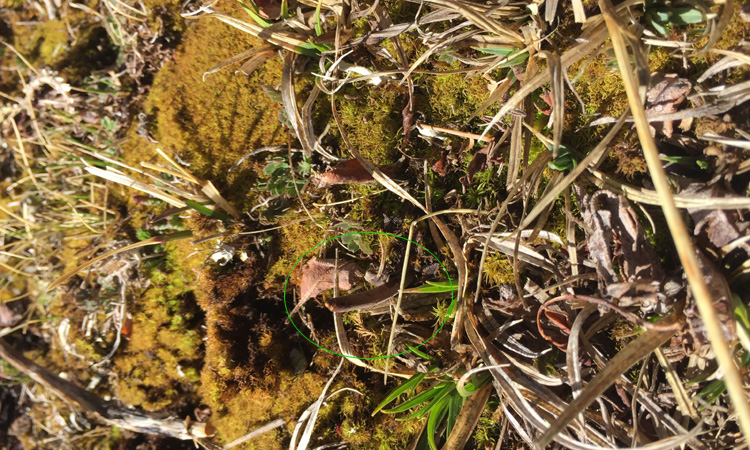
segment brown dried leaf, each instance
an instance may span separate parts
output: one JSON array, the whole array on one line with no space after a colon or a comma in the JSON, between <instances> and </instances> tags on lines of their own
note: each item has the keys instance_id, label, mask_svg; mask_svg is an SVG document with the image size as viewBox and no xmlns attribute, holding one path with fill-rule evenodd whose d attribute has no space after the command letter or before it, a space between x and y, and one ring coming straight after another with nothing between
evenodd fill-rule
<instances>
[{"instance_id":1,"label":"brown dried leaf","mask_svg":"<svg viewBox=\"0 0 750 450\"><path fill-rule=\"evenodd\" d=\"M16 324L21 318L21 316L12 311L5 303L0 303L0 327L10 327Z\"/></svg>"},{"instance_id":2,"label":"brown dried leaf","mask_svg":"<svg viewBox=\"0 0 750 450\"><path fill-rule=\"evenodd\" d=\"M493 151L488 161L489 152L496 144L492 142L486 145L474 155L466 171L466 176L460 179L461 183L468 187L472 184L473 176L480 172L487 170L500 163L502 159L497 150Z\"/></svg>"},{"instance_id":3,"label":"brown dried leaf","mask_svg":"<svg viewBox=\"0 0 750 450\"><path fill-rule=\"evenodd\" d=\"M371 183L375 181L374 179L360 163L355 159L350 159L339 163L336 167L329 171L321 174L314 175L314 181L317 187L321 188L333 185L348 184L356 184ZM389 176L393 175L394 170L393 166L382 166L378 168Z\"/></svg>"},{"instance_id":4,"label":"brown dried leaf","mask_svg":"<svg viewBox=\"0 0 750 450\"><path fill-rule=\"evenodd\" d=\"M300 304L328 289L333 289L334 285L335 269L334 271L335 260L331 259L318 259L314 256L302 269L301 292ZM338 277L338 285L340 290L349 290L361 277L361 272L356 263L339 260Z\"/></svg>"},{"instance_id":5,"label":"brown dried leaf","mask_svg":"<svg viewBox=\"0 0 750 450\"><path fill-rule=\"evenodd\" d=\"M692 84L688 79L680 78L675 74L654 74L652 77L652 86L647 93L646 97L647 101L646 116L673 113L677 111L677 107L685 100L692 89ZM652 122L651 125L657 132L660 132L668 138L672 136L673 128L673 121L665 121L663 122Z\"/></svg>"},{"instance_id":6,"label":"brown dried leaf","mask_svg":"<svg viewBox=\"0 0 750 450\"><path fill-rule=\"evenodd\" d=\"M546 106L542 108L535 104L536 109L543 114L548 116L552 114L554 102L553 104L553 97L552 92L547 90L543 90L543 92L540 96L540 99L543 100Z\"/></svg>"},{"instance_id":7,"label":"brown dried leaf","mask_svg":"<svg viewBox=\"0 0 750 450\"><path fill-rule=\"evenodd\" d=\"M258 8L260 16L267 19L274 20L279 18L281 14L281 2L277 0L254 0L254 2Z\"/></svg>"},{"instance_id":8,"label":"brown dried leaf","mask_svg":"<svg viewBox=\"0 0 750 450\"><path fill-rule=\"evenodd\" d=\"M696 249L696 253L699 265L711 294L712 302L718 316L724 336L730 343L736 339L736 325L733 308L731 291L726 279L717 266L700 250ZM706 346L710 348L711 344L703 319L700 315L691 291L684 311L689 326L689 330L694 340L696 351L700 354L701 347Z\"/></svg>"},{"instance_id":9,"label":"brown dried leaf","mask_svg":"<svg viewBox=\"0 0 750 450\"><path fill-rule=\"evenodd\" d=\"M443 151L439 160L433 164L432 169L433 171L437 172L440 176L445 177L448 172L447 168L448 164L447 155L448 157L448 150Z\"/></svg>"},{"instance_id":10,"label":"brown dried leaf","mask_svg":"<svg viewBox=\"0 0 750 450\"><path fill-rule=\"evenodd\" d=\"M715 251L740 238L747 235L750 225L742 220L742 216L738 210L725 210L687 209L695 224L694 233L700 245L705 248L711 248ZM699 198L705 198L707 202L711 198L736 196L716 184L708 188L702 183L695 183L690 185L682 193L689 194ZM738 246L750 256L750 246L746 243Z\"/></svg>"},{"instance_id":11,"label":"brown dried leaf","mask_svg":"<svg viewBox=\"0 0 750 450\"><path fill-rule=\"evenodd\" d=\"M624 198L608 191L601 191L582 199L582 212L586 229L586 239L588 244L590 257L594 259L595 265L599 279L599 291L606 299L611 294L618 292L622 294L627 291L630 298L638 297L639 293L643 295L645 303L653 304L653 282L660 283L663 279L663 273L658 258L633 210ZM614 269L614 264L619 266L622 277L618 276Z\"/></svg>"}]
</instances>

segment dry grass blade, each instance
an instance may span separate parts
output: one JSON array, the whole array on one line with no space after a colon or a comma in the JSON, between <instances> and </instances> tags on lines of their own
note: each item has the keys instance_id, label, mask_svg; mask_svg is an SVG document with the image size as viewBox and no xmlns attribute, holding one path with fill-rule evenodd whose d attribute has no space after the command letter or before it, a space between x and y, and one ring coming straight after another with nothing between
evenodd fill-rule
<instances>
[{"instance_id":1,"label":"dry grass blade","mask_svg":"<svg viewBox=\"0 0 750 450\"><path fill-rule=\"evenodd\" d=\"M574 14L574 19L576 23L585 23L587 19L584 6L582 0L572 0L572 6Z\"/></svg>"},{"instance_id":2,"label":"dry grass blade","mask_svg":"<svg viewBox=\"0 0 750 450\"><path fill-rule=\"evenodd\" d=\"M245 61L242 66L241 71L246 74L250 74L276 53L273 47L269 46L262 46L260 47L254 47L221 62L210 69L203 74L202 80L205 81L207 76L217 72L223 68L242 61Z\"/></svg>"},{"instance_id":3,"label":"dry grass blade","mask_svg":"<svg viewBox=\"0 0 750 450\"><path fill-rule=\"evenodd\" d=\"M587 174L586 179L601 188L609 190L622 195L632 201L657 206L661 205L659 194L656 191L627 184L617 181L602 172L595 170L590 170L590 174ZM746 197L716 197L712 198L698 197L691 195L672 194L672 198L676 207L681 208L700 210L727 209L746 209L750 208L750 198Z\"/></svg>"},{"instance_id":4,"label":"dry grass blade","mask_svg":"<svg viewBox=\"0 0 750 450\"><path fill-rule=\"evenodd\" d=\"M563 70L567 70L572 64L585 57L595 49L604 43L608 36L604 24L599 24L587 30L586 30L574 47L564 53L560 58L561 65ZM502 105L491 121L487 126L483 134L484 135L497 124L499 120L515 108L528 96L552 78L550 68L547 68L530 79L526 80L523 86L506 102Z\"/></svg>"},{"instance_id":5,"label":"dry grass blade","mask_svg":"<svg viewBox=\"0 0 750 450\"><path fill-rule=\"evenodd\" d=\"M553 98L553 105L552 109L553 119L553 159L557 159L559 152L559 148L562 137L565 113L565 106L564 77L562 65L559 56L547 51L542 51L539 54L547 59L548 67L551 78L551 87Z\"/></svg>"},{"instance_id":6,"label":"dry grass blade","mask_svg":"<svg viewBox=\"0 0 750 450\"><path fill-rule=\"evenodd\" d=\"M213 10L209 8L203 8L204 15L196 16L189 16L186 18L194 18L213 17L239 30L264 40L269 43L293 52L300 53L305 53L304 49L307 43L307 37L303 35L290 31L282 30L270 30L254 23L244 21Z\"/></svg>"},{"instance_id":7,"label":"dry grass blade","mask_svg":"<svg viewBox=\"0 0 750 450\"><path fill-rule=\"evenodd\" d=\"M202 192L212 201L237 220L240 216L240 212L233 206L226 201L212 182L208 181L203 184L202 188Z\"/></svg>"},{"instance_id":8,"label":"dry grass blade","mask_svg":"<svg viewBox=\"0 0 750 450\"><path fill-rule=\"evenodd\" d=\"M750 404L747 399L741 376L736 366L709 291L697 260L696 252L684 223L674 202L667 177L661 163L658 150L651 134L635 78L630 70L629 56L623 36L623 26L617 13L609 0L600 0L599 5L605 17L621 72L627 95L643 150L654 185L661 198L661 204L679 256L683 266L718 362L724 374L724 380L738 417L739 425L746 439L750 439ZM727 2L726 7L730 7L731 2Z\"/></svg>"},{"instance_id":9,"label":"dry grass blade","mask_svg":"<svg viewBox=\"0 0 750 450\"><path fill-rule=\"evenodd\" d=\"M521 35L514 30L504 25L493 18L491 14L487 14L485 11L481 11L476 8L474 3L470 3L457 0L428 0L428 3L434 4L446 9L455 11L470 21L479 28L484 30L506 38L512 43L523 44L523 39Z\"/></svg>"},{"instance_id":10,"label":"dry grass blade","mask_svg":"<svg viewBox=\"0 0 750 450\"><path fill-rule=\"evenodd\" d=\"M684 415L689 416L696 423L700 421L700 418L683 384L680 380L680 376L675 370L671 363L666 357L660 347L655 352L657 358L665 373L668 382L672 388L678 406Z\"/></svg>"},{"instance_id":11,"label":"dry grass blade","mask_svg":"<svg viewBox=\"0 0 750 450\"><path fill-rule=\"evenodd\" d=\"M55 280L47 288L47 292L66 282L72 277L79 272L102 260L116 255L123 252L151 245L156 245L180 239L187 239L193 236L191 231L182 231L166 235L153 237L149 239L131 244L127 246L105 253L90 260L65 273Z\"/></svg>"},{"instance_id":12,"label":"dry grass blade","mask_svg":"<svg viewBox=\"0 0 750 450\"><path fill-rule=\"evenodd\" d=\"M595 165L605 153L609 144L619 131L624 124L629 111L627 109L621 116L609 132L585 158L545 195L538 201L519 227L522 230L528 227L533 221L540 214L551 204L556 200L558 196L562 193L586 170Z\"/></svg>"},{"instance_id":13,"label":"dry grass blade","mask_svg":"<svg viewBox=\"0 0 750 450\"><path fill-rule=\"evenodd\" d=\"M288 117L301 144L306 156L310 157L319 146L314 136L311 132L312 130L307 127L300 114L296 99L296 95L294 83L294 71L297 55L290 52L285 56L280 90L284 107ZM317 96L319 91L316 85L310 97Z\"/></svg>"},{"instance_id":14,"label":"dry grass blade","mask_svg":"<svg viewBox=\"0 0 750 450\"><path fill-rule=\"evenodd\" d=\"M178 208L183 208L187 206L185 202L162 191L151 185L139 181L125 174L110 168L104 170L97 167L86 167L86 171L92 174L113 182L142 191L154 197L162 200Z\"/></svg>"},{"instance_id":15,"label":"dry grass blade","mask_svg":"<svg viewBox=\"0 0 750 450\"><path fill-rule=\"evenodd\" d=\"M594 377L545 432L537 441L537 448L542 449L557 438L558 434L614 383L624 373L634 364L644 358L657 348L669 340L675 331L652 331L645 332L629 344L614 357L605 368ZM659 322L669 321L672 319L665 319Z\"/></svg>"},{"instance_id":16,"label":"dry grass blade","mask_svg":"<svg viewBox=\"0 0 750 450\"><path fill-rule=\"evenodd\" d=\"M442 450L459 450L464 449L472 435L478 423L482 413L492 392L492 384L488 383L477 392L467 398L461 409L454 426L448 438L442 448Z\"/></svg>"},{"instance_id":17,"label":"dry grass blade","mask_svg":"<svg viewBox=\"0 0 750 450\"><path fill-rule=\"evenodd\" d=\"M260 435L277 428L282 426L286 424L286 421L283 419L277 419L270 422L235 440L223 446L223 450L228 450L244 443Z\"/></svg>"},{"instance_id":18,"label":"dry grass blade","mask_svg":"<svg viewBox=\"0 0 750 450\"><path fill-rule=\"evenodd\" d=\"M187 427L185 421L173 419L162 419L155 416L126 409L118 405L104 400L97 395L82 388L67 380L63 379L28 359L19 351L0 338L0 357L17 369L58 396L88 412L96 414L108 424L135 432L167 436L183 440L190 440L208 437L206 423L196 422Z\"/></svg>"},{"instance_id":19,"label":"dry grass blade","mask_svg":"<svg viewBox=\"0 0 750 450\"><path fill-rule=\"evenodd\" d=\"M319 397L301 416L296 425L289 448L291 450L307 450L320 409L326 397L327 392L341 368L345 359L342 358L335 370L324 387ZM303 422L306 424L302 434L297 442L297 436ZM334 395L342 390L340 390L332 394Z\"/></svg>"}]
</instances>

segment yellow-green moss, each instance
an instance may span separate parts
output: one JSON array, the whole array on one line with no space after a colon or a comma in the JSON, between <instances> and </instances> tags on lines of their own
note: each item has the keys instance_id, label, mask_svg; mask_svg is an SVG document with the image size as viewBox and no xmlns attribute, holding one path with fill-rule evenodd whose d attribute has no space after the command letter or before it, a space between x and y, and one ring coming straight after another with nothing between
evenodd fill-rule
<instances>
[{"instance_id":1,"label":"yellow-green moss","mask_svg":"<svg viewBox=\"0 0 750 450\"><path fill-rule=\"evenodd\" d=\"M201 354L201 337L198 331L189 326L196 313L197 306L189 293L194 276L192 269L201 263L199 259L188 259L186 252L191 249L183 243L173 242L166 245L166 254L164 263L150 270L150 286L132 306L133 326L130 338L125 344L122 352L115 360L114 369L118 376L117 397L127 404L136 405L148 410L163 409L182 397L180 384L198 382L198 376L194 366L198 365Z\"/></svg>"},{"instance_id":2,"label":"yellow-green moss","mask_svg":"<svg viewBox=\"0 0 750 450\"><path fill-rule=\"evenodd\" d=\"M513 266L506 255L492 253L487 255L484 266L484 271L483 275L487 281L492 283L493 285L510 284L514 284L514 279Z\"/></svg>"},{"instance_id":3,"label":"yellow-green moss","mask_svg":"<svg viewBox=\"0 0 750 450\"><path fill-rule=\"evenodd\" d=\"M361 83L355 86L350 86L343 91L344 99L338 103L338 110L344 129L351 144L367 159L377 164L389 164L393 162L398 154L397 147L402 138L401 131L401 111L404 107L402 89L392 86L373 87ZM333 123L331 132L332 136L341 146L345 150L338 127Z\"/></svg>"},{"instance_id":4,"label":"yellow-green moss","mask_svg":"<svg viewBox=\"0 0 750 450\"><path fill-rule=\"evenodd\" d=\"M281 62L278 57L274 57L250 76L235 73L229 67L202 80L203 74L217 64L263 42L218 21L208 18L198 20L187 33L173 61L169 61L155 78L154 85L146 103L146 110L155 128L153 132L160 145L174 151L191 166L186 168L199 178L212 181L227 199L238 208L246 210L253 206L256 198L251 192L258 179L257 175L262 167L258 161L247 161L230 173L229 169L244 155L259 147L285 143L287 134L277 117L281 107L262 92L261 85L276 86L280 81ZM136 139L137 145L133 145L125 155L126 161L133 166L153 157L152 147L143 139Z\"/></svg>"},{"instance_id":5,"label":"yellow-green moss","mask_svg":"<svg viewBox=\"0 0 750 450\"><path fill-rule=\"evenodd\" d=\"M31 44L33 48L32 52L36 53L36 59L37 63L50 65L60 58L66 53L67 49L69 35L64 22L55 20L44 22L35 28Z\"/></svg>"},{"instance_id":6,"label":"yellow-green moss","mask_svg":"<svg viewBox=\"0 0 750 450\"><path fill-rule=\"evenodd\" d=\"M446 75L431 75L425 78L426 102L425 107L429 110L430 124L443 126L449 122L463 124L467 123L468 119L489 96L488 84L486 80L479 76L469 77L463 74L450 74ZM457 60L445 70L455 70L461 68L461 64ZM485 112L491 114L495 106Z\"/></svg>"},{"instance_id":7,"label":"yellow-green moss","mask_svg":"<svg viewBox=\"0 0 750 450\"><path fill-rule=\"evenodd\" d=\"M303 254L319 243L326 239L325 231L319 227L307 222L297 222L297 219L281 218L278 225L285 226L280 234L276 250L276 254L278 258L271 268L269 269L265 278L266 282L273 285L280 286L284 279L297 261ZM291 281L296 283L296 278Z\"/></svg>"}]
</instances>

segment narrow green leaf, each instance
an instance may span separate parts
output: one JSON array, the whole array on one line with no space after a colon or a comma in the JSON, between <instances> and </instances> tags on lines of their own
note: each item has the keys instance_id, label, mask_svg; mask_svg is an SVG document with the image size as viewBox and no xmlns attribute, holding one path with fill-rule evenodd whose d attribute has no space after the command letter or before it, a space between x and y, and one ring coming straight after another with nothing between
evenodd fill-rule
<instances>
[{"instance_id":1,"label":"narrow green leaf","mask_svg":"<svg viewBox=\"0 0 750 450\"><path fill-rule=\"evenodd\" d=\"M289 17L288 2L287 0L282 0L281 5L281 16L284 20L285 19Z\"/></svg>"},{"instance_id":2,"label":"narrow green leaf","mask_svg":"<svg viewBox=\"0 0 750 450\"><path fill-rule=\"evenodd\" d=\"M416 288L419 293L442 293L454 291L458 290L458 286L448 280L438 281L434 282L428 281L423 285Z\"/></svg>"},{"instance_id":3,"label":"narrow green leaf","mask_svg":"<svg viewBox=\"0 0 750 450\"><path fill-rule=\"evenodd\" d=\"M516 66L520 64L527 59L528 59L529 55L526 51L524 53L517 56L497 66L496 68L501 68L512 67Z\"/></svg>"},{"instance_id":4,"label":"narrow green leaf","mask_svg":"<svg viewBox=\"0 0 750 450\"><path fill-rule=\"evenodd\" d=\"M456 390L456 386L454 382L449 382L449 386L441 390L427 405L420 409L408 415L405 419L409 419L422 417L432 410L441 400L445 398Z\"/></svg>"},{"instance_id":5,"label":"narrow green leaf","mask_svg":"<svg viewBox=\"0 0 750 450\"><path fill-rule=\"evenodd\" d=\"M206 216L223 221L229 221L230 217L224 214L217 210L213 210L201 204L191 200L185 198L185 204L191 208Z\"/></svg>"},{"instance_id":6,"label":"narrow green leaf","mask_svg":"<svg viewBox=\"0 0 750 450\"><path fill-rule=\"evenodd\" d=\"M259 14L259 10L253 1L249 0L251 5L246 4L241 0L237 0L250 17L255 21L258 25L266 28L270 26L273 22L263 18Z\"/></svg>"},{"instance_id":7,"label":"narrow green leaf","mask_svg":"<svg viewBox=\"0 0 750 450\"><path fill-rule=\"evenodd\" d=\"M314 16L315 31L317 36L321 36L323 33L323 31L320 19L320 15L322 3L322 0L318 0L318 1Z\"/></svg>"},{"instance_id":8,"label":"narrow green leaf","mask_svg":"<svg viewBox=\"0 0 750 450\"><path fill-rule=\"evenodd\" d=\"M416 354L418 356L424 359L428 360L432 360L434 358L433 357L418 349L413 347L409 347L409 350Z\"/></svg>"},{"instance_id":9,"label":"narrow green leaf","mask_svg":"<svg viewBox=\"0 0 750 450\"><path fill-rule=\"evenodd\" d=\"M411 390L413 391L419 383L423 380L426 375L425 373L417 373L407 381L398 386L389 393L386 397L375 409L372 414L373 416L385 406L393 401L404 392Z\"/></svg>"},{"instance_id":10,"label":"narrow green leaf","mask_svg":"<svg viewBox=\"0 0 750 450\"><path fill-rule=\"evenodd\" d=\"M502 56L510 56L519 51L515 48L493 47L472 47L473 49L486 54Z\"/></svg>"},{"instance_id":11,"label":"narrow green leaf","mask_svg":"<svg viewBox=\"0 0 750 450\"><path fill-rule=\"evenodd\" d=\"M450 401L448 407L448 414L446 426L446 437L450 436L459 414L462 406L465 400L461 395L454 394L449 397Z\"/></svg>"},{"instance_id":12,"label":"narrow green leaf","mask_svg":"<svg viewBox=\"0 0 750 450\"><path fill-rule=\"evenodd\" d=\"M393 414L402 412L415 407L423 403L444 392L448 383L443 382L430 389L425 391L413 398L389 410L383 410L384 413ZM405 419L413 418L410 416Z\"/></svg>"},{"instance_id":13,"label":"narrow green leaf","mask_svg":"<svg viewBox=\"0 0 750 450\"><path fill-rule=\"evenodd\" d=\"M448 411L447 405L450 399L447 397L443 397L440 401L433 409L430 413L427 424L427 437L431 450L438 450L435 440L435 435L437 428L444 418Z\"/></svg>"}]
</instances>

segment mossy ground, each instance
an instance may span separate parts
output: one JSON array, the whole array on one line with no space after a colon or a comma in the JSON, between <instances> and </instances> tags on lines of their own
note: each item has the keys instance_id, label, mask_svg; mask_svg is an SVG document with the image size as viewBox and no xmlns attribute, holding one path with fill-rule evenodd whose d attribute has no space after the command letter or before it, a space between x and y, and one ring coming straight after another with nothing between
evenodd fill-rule
<instances>
[{"instance_id":1,"label":"mossy ground","mask_svg":"<svg viewBox=\"0 0 750 450\"><path fill-rule=\"evenodd\" d=\"M281 226L258 241L238 236L230 244L251 254L245 262L236 257L223 267L205 261L210 242L197 249L188 241L175 242L143 253L142 277L150 283L130 301L133 328L111 365L113 390L123 403L148 410L175 411L179 403L204 403L212 408L219 441L227 442L278 416L289 421L286 432L271 432L245 445L244 449L278 449L285 447L295 419L320 393L338 358L312 347L287 324L280 298L280 286L300 255L340 230L330 226L346 221L366 231L386 231L406 235L409 221L422 214L389 192L373 194L382 187L369 185L318 190L308 186L301 201L317 196L331 203L359 197L354 201L330 208L331 215L314 226L296 197L288 194L280 208L255 221L244 218L235 228ZM280 105L264 92L278 88L282 61L277 55L249 76L233 72L231 67L202 79L203 73L217 64L263 42L213 19L187 21L179 16L182 1L145 0L150 26L160 23L182 42L171 60L164 61L145 102L146 130L158 144L142 136L144 129L132 123L122 146L125 164L138 168L143 161L157 162L156 147L175 153L194 176L214 183L225 198L242 212L250 212L268 193L258 186L266 179L267 152L250 158L230 172L230 168L249 152L265 146L288 144L289 132L279 120ZM344 88L336 100L342 128L332 121L329 103L320 99L316 107L316 132L331 124L331 132L322 142L340 157L350 157L341 140L343 128L355 148L373 163L395 165L395 179L412 187L423 169L412 167L399 151L404 139L402 113L408 101L407 87L392 83L380 86L359 83ZM316 434L329 441L344 440L354 449L404 448L422 424L415 421L396 423L391 416L366 414L386 391L375 376L347 365L331 388L353 387L365 394L342 393L322 409ZM33 64L54 67L70 80L80 79L97 66L82 67L82 62L101 59L103 65L118 55L109 45L99 45L107 34L101 26L82 26L77 40L72 39L63 21L49 20L36 29L13 27L9 36ZM415 119L433 125L478 133L481 119L468 120L489 94L488 79L460 74L427 75L415 73ZM585 71L575 84L587 109L569 114L564 141L583 152L600 140L607 127L580 129L595 114L617 117L627 105L612 55L605 52L572 69ZM443 178L429 171L435 209L451 206L443 198L452 189L460 190L461 205L474 208L498 202L504 193L504 176L493 170L475 175L474 183L462 190L456 174L465 170L477 147L456 156L455 171ZM167 210L164 204L132 195L132 191L119 187L113 190L114 201L131 215L126 228L131 235L149 227L149 219ZM620 173L630 177L646 170L623 130L611 152ZM110 332L98 342L73 329L70 340L85 360L100 360L107 352L114 335ZM492 253L486 261L484 277L491 286L516 283L509 258ZM222 228L194 212L172 223L172 229L184 227L202 238ZM679 71L681 60L659 48L650 54L651 71ZM492 445L497 422L488 408L481 420L475 443L479 447ZM406 152L436 161L441 151L413 133ZM62 253L66 271L89 251L88 242L70 240ZM386 0L393 22L412 21L417 4ZM748 33L748 25L737 18L725 34L718 48L730 48ZM87 361L69 362L57 348L50 355L48 363L72 368L84 384ZM415 34L400 38L408 60L413 62L424 49ZM76 320L83 314L76 298L67 298L53 312ZM369 345L376 354L385 353L385 335L353 344ZM558 206L548 223L561 237L565 219ZM235 2L221 1L215 7L238 17L247 18ZM368 55L370 69L395 69L390 61ZM296 90L302 97L313 81L302 76ZM704 68L719 58L710 54L691 64ZM294 350L309 361L304 370L296 368ZM423 67L432 70L458 69L456 62ZM532 158L547 149L536 140L532 144ZM333 335L322 331L320 341L333 348ZM318 171L328 167L316 154L312 163ZM355 24L360 35L369 27L364 19ZM382 44L394 56L397 50L391 41ZM566 104L572 112L579 106L570 96ZM0 82L8 83L11 75L1 74ZM264 256L253 250L255 244L266 251ZM11 58L2 48L4 62ZM31 355L43 360L41 351ZM78 20L75 11L67 19Z\"/></svg>"}]
</instances>

